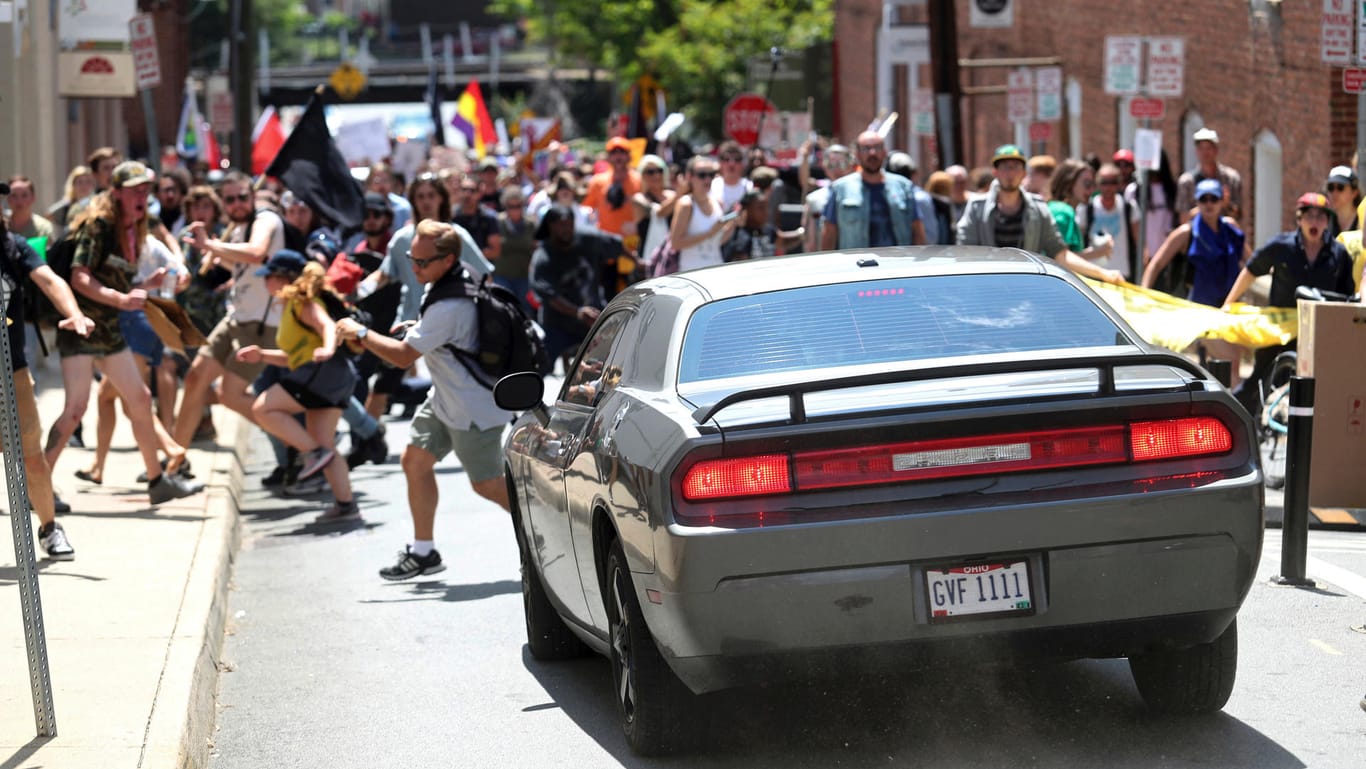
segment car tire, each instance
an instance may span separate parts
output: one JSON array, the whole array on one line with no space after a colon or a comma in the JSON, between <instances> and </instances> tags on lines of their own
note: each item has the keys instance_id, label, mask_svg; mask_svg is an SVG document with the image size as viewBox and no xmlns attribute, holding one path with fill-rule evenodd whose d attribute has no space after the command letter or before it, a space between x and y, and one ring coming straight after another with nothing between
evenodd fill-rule
<instances>
[{"instance_id":1,"label":"car tire","mask_svg":"<svg viewBox=\"0 0 1366 769\"><path fill-rule=\"evenodd\" d=\"M611 547L607 563L607 611L609 622L609 656L612 668L614 689L623 732L630 747L637 755L650 756L673 753L690 744L702 715L688 705L696 699L675 675L661 655L644 620L621 545L618 540Z\"/></svg>"},{"instance_id":2,"label":"car tire","mask_svg":"<svg viewBox=\"0 0 1366 769\"><path fill-rule=\"evenodd\" d=\"M546 661L573 659L585 655L587 648L565 623L549 599L521 528L518 524L516 528L521 564L521 582L528 647L534 659Z\"/></svg>"},{"instance_id":3,"label":"car tire","mask_svg":"<svg viewBox=\"0 0 1366 769\"><path fill-rule=\"evenodd\" d=\"M1167 650L1131 656L1129 662L1132 675L1139 691L1149 709L1159 713L1178 714L1200 714L1218 712L1229 699L1235 682L1238 650L1236 618L1221 635L1211 642L1177 650Z\"/></svg>"}]
</instances>

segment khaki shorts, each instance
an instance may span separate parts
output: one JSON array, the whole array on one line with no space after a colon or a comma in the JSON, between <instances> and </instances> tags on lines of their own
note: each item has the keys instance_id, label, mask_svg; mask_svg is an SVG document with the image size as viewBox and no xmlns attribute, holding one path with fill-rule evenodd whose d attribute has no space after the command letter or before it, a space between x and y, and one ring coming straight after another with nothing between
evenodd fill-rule
<instances>
[{"instance_id":1,"label":"khaki shorts","mask_svg":"<svg viewBox=\"0 0 1366 769\"><path fill-rule=\"evenodd\" d=\"M431 454L439 461L453 451L460 462L471 483L478 483L503 477L502 436L504 425L486 430L452 428L436 418L429 399L418 409L410 426L410 444Z\"/></svg>"},{"instance_id":2,"label":"khaki shorts","mask_svg":"<svg viewBox=\"0 0 1366 769\"><path fill-rule=\"evenodd\" d=\"M15 399L19 416L19 427L23 456L28 457L42 454L43 431L41 425L34 392L34 383L28 367L13 372L13 384ZM3 450L4 438L3 431L0 431L0 450Z\"/></svg>"},{"instance_id":3,"label":"khaki shorts","mask_svg":"<svg viewBox=\"0 0 1366 769\"><path fill-rule=\"evenodd\" d=\"M250 384L260 375L267 365L263 362L249 364L237 360L236 354L241 348L251 345L256 345L264 349L275 349L277 328L256 322L241 323L225 317L212 330L205 345L199 349L198 356L208 356L223 366L225 370L238 376Z\"/></svg>"}]
</instances>

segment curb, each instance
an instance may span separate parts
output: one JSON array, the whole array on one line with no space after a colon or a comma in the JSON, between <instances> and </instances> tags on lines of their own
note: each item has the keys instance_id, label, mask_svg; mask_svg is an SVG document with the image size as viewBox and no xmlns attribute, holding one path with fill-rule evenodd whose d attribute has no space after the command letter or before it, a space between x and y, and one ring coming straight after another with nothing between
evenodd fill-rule
<instances>
[{"instance_id":1,"label":"curb","mask_svg":"<svg viewBox=\"0 0 1366 769\"><path fill-rule=\"evenodd\" d=\"M226 408L216 410L215 417L223 420L226 434L235 435L228 451L218 453L212 468L205 507L207 519L196 546L193 562L185 583L175 629L168 648L146 732L138 767L196 769L207 765L216 721L215 708L232 570L242 537L239 509L245 474L243 461L251 435L251 424Z\"/></svg>"}]
</instances>

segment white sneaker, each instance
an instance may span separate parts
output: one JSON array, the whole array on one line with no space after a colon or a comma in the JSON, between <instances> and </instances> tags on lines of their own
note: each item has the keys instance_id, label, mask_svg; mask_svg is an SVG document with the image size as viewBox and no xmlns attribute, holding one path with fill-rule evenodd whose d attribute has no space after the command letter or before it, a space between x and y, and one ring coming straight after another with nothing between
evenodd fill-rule
<instances>
[{"instance_id":1,"label":"white sneaker","mask_svg":"<svg viewBox=\"0 0 1366 769\"><path fill-rule=\"evenodd\" d=\"M74 560L75 552L65 534L61 525L55 521L39 530L40 539L49 559L56 561L69 561Z\"/></svg>"}]
</instances>

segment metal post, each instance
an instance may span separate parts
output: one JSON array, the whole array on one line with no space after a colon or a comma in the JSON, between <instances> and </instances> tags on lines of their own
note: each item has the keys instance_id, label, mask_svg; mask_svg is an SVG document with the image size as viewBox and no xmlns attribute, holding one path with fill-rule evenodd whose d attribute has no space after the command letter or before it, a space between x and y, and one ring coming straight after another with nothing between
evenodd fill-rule
<instances>
[{"instance_id":1,"label":"metal post","mask_svg":"<svg viewBox=\"0 0 1366 769\"><path fill-rule=\"evenodd\" d=\"M0 435L9 450L2 453L7 481L22 614L37 736L54 738L57 733L35 554L30 505L21 444L18 413L13 384L13 373L8 334L0 329L0 376ZM0 299L0 317L5 314L4 302Z\"/></svg>"},{"instance_id":2,"label":"metal post","mask_svg":"<svg viewBox=\"0 0 1366 769\"><path fill-rule=\"evenodd\" d=\"M771 94L774 81L783 56L783 50L776 46L770 49L771 68L765 90L764 98L771 102ZM756 134L755 147L763 149L763 129L767 110L765 109L760 111Z\"/></svg>"},{"instance_id":3,"label":"metal post","mask_svg":"<svg viewBox=\"0 0 1366 769\"><path fill-rule=\"evenodd\" d=\"M1290 401L1287 427L1286 480L1282 532L1281 574L1272 579L1278 584L1306 587L1315 587L1314 581L1305 577L1309 506L1308 502L1315 385L1313 377L1291 377L1289 395Z\"/></svg>"},{"instance_id":4,"label":"metal post","mask_svg":"<svg viewBox=\"0 0 1366 769\"><path fill-rule=\"evenodd\" d=\"M141 91L141 99L146 125L148 144L148 165L155 174L160 174L161 149L152 93L152 89L144 87Z\"/></svg>"},{"instance_id":5,"label":"metal post","mask_svg":"<svg viewBox=\"0 0 1366 769\"><path fill-rule=\"evenodd\" d=\"M1231 386L1231 381L1232 363L1230 360L1211 358L1202 364L1217 380L1227 388Z\"/></svg>"},{"instance_id":6,"label":"metal post","mask_svg":"<svg viewBox=\"0 0 1366 769\"><path fill-rule=\"evenodd\" d=\"M931 60L934 80L937 143L942 167L963 163L964 154L961 136L960 102L962 96L956 32L956 11L952 0L930 0L929 9Z\"/></svg>"}]
</instances>

